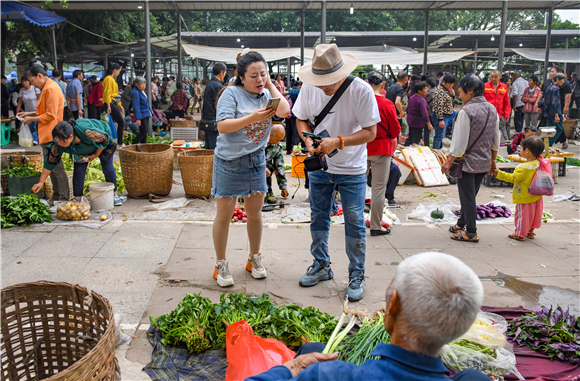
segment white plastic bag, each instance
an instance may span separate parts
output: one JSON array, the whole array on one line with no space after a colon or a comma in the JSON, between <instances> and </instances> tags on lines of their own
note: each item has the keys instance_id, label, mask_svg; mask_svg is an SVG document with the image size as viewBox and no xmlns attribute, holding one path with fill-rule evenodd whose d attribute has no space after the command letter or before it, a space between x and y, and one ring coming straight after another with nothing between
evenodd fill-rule
<instances>
[{"instance_id":1,"label":"white plastic bag","mask_svg":"<svg viewBox=\"0 0 580 381\"><path fill-rule=\"evenodd\" d=\"M29 148L33 147L33 140L31 132L28 125L22 124L21 123L20 132L18 133L19 139L19 145L22 147Z\"/></svg>"},{"instance_id":2,"label":"white plastic bag","mask_svg":"<svg viewBox=\"0 0 580 381\"><path fill-rule=\"evenodd\" d=\"M453 344L449 344L444 346L441 353L441 358L445 364L451 369L457 372L468 369L475 369L487 375L500 376L512 373L516 375L520 380L524 380L516 367L516 358L514 354L501 346L494 349L495 357L482 353L473 349Z\"/></svg>"},{"instance_id":3,"label":"white plastic bag","mask_svg":"<svg viewBox=\"0 0 580 381\"><path fill-rule=\"evenodd\" d=\"M554 195L553 197L553 201L555 202L559 202L571 199L572 197L576 196L576 194L570 191L565 194L561 195Z\"/></svg>"},{"instance_id":4,"label":"white plastic bag","mask_svg":"<svg viewBox=\"0 0 580 381\"><path fill-rule=\"evenodd\" d=\"M114 314L114 320L116 329L115 340L115 347L117 347L130 341L130 336L129 336L122 332L121 328L122 318L120 314Z\"/></svg>"},{"instance_id":5,"label":"white plastic bag","mask_svg":"<svg viewBox=\"0 0 580 381\"><path fill-rule=\"evenodd\" d=\"M149 205L143 207L143 211L149 212L150 211L158 211L178 209L186 207L190 203L195 200L189 200L184 197L180 198L174 199L167 201L155 204Z\"/></svg>"}]
</instances>

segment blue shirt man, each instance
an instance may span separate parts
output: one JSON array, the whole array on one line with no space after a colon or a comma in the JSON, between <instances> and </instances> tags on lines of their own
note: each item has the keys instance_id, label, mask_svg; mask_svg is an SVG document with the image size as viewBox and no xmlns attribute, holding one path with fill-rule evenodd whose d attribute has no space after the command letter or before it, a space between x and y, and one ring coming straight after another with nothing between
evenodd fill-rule
<instances>
[{"instance_id":1,"label":"blue shirt man","mask_svg":"<svg viewBox=\"0 0 580 381\"><path fill-rule=\"evenodd\" d=\"M83 92L83 86L82 84L83 74L81 70L75 70L73 73L73 79L68 85L66 89L66 95L68 96L69 104L69 108L72 112L76 120L83 115L83 100L82 96Z\"/></svg>"}]
</instances>

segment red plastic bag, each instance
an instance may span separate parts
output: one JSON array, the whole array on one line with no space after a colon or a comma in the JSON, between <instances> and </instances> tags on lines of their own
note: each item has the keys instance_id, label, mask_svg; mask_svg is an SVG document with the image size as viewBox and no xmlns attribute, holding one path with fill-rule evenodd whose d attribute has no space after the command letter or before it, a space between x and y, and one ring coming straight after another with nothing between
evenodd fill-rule
<instances>
[{"instance_id":1,"label":"red plastic bag","mask_svg":"<svg viewBox=\"0 0 580 381\"><path fill-rule=\"evenodd\" d=\"M226 381L242 381L249 377L259 374L266 371L275 366L282 365L295 357L295 352L292 351L280 341L273 339L265 339L254 335L252 327L245 321L240 321L228 326L226 333L226 347L228 366L226 373Z\"/></svg>"},{"instance_id":2,"label":"red plastic bag","mask_svg":"<svg viewBox=\"0 0 580 381\"><path fill-rule=\"evenodd\" d=\"M549 160L542 157L538 158L539 166L529 187L528 192L531 196L552 196L554 193L554 181L552 177L552 169L551 164Z\"/></svg>"}]
</instances>

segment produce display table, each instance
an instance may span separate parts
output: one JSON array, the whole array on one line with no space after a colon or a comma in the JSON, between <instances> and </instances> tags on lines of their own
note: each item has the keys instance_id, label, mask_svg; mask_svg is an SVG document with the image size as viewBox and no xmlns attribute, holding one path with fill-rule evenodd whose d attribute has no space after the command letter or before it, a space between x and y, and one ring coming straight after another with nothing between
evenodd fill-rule
<instances>
[{"instance_id":1,"label":"produce display table","mask_svg":"<svg viewBox=\"0 0 580 381\"><path fill-rule=\"evenodd\" d=\"M551 163L558 163L558 166L552 166L552 176L556 185L558 182L558 177L560 176L565 177L566 173L566 162L564 157L552 155L548 158ZM511 160L518 162L526 162L527 160L521 157L517 154L513 154L508 156Z\"/></svg>"}]
</instances>

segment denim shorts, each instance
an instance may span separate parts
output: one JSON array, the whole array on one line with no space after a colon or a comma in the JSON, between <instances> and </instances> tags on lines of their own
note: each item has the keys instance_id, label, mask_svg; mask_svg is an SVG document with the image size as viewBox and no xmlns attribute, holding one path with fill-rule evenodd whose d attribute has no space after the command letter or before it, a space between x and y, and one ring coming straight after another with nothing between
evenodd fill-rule
<instances>
[{"instance_id":1,"label":"denim shorts","mask_svg":"<svg viewBox=\"0 0 580 381\"><path fill-rule=\"evenodd\" d=\"M249 196L255 193L267 193L265 152L261 149L257 151L232 160L224 160L214 154L213 171L212 197L226 197Z\"/></svg>"}]
</instances>

